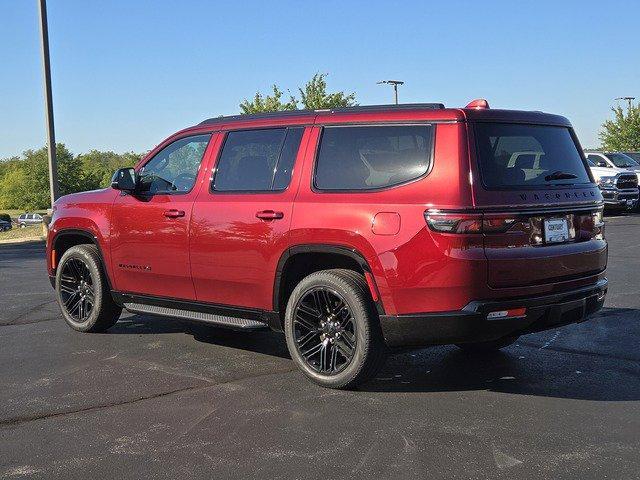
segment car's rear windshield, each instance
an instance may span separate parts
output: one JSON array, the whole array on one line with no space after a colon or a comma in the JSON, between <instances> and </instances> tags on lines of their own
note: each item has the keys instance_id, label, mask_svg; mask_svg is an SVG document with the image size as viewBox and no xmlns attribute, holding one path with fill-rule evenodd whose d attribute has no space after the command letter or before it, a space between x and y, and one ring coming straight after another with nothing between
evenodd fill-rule
<instances>
[{"instance_id":1,"label":"car's rear windshield","mask_svg":"<svg viewBox=\"0 0 640 480\"><path fill-rule=\"evenodd\" d=\"M483 184L488 188L503 189L560 185L590 183L590 179L576 145L568 128L552 126L496 123L476 123L475 130L478 160Z\"/></svg>"}]
</instances>

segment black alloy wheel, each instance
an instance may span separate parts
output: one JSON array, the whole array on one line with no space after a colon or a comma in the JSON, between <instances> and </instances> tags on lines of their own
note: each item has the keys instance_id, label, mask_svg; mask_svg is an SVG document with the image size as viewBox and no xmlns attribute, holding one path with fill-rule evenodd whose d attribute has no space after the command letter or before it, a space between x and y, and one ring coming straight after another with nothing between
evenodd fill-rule
<instances>
[{"instance_id":1,"label":"black alloy wheel","mask_svg":"<svg viewBox=\"0 0 640 480\"><path fill-rule=\"evenodd\" d=\"M295 331L294 336L297 350L308 366L316 372L325 375L334 375L345 369L353 359L357 343L356 326L352 313L344 299L337 291L324 287L316 287L306 292L299 300L295 308L294 327Z\"/></svg>"},{"instance_id":2,"label":"black alloy wheel","mask_svg":"<svg viewBox=\"0 0 640 480\"><path fill-rule=\"evenodd\" d=\"M90 315L94 307L95 301L95 293L90 271L86 264L81 260L77 258L70 258L63 266L60 278L60 286L61 306L69 316L79 323L86 322Z\"/></svg>"}]
</instances>

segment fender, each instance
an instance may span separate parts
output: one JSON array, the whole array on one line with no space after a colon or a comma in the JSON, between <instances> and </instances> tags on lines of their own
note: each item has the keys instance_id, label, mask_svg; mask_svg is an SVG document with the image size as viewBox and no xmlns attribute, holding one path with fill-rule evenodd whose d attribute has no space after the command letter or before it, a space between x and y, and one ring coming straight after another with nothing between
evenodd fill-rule
<instances>
[{"instance_id":1,"label":"fender","mask_svg":"<svg viewBox=\"0 0 640 480\"><path fill-rule=\"evenodd\" d=\"M349 257L356 261L365 273L373 274L373 272L367 260L357 249L347 246L332 244L301 244L291 246L283 252L278 262L275 275L273 291L273 311L279 311L280 286L284 267L287 261L296 254L305 253L326 253L342 255ZM381 300L377 300L376 305L378 313L382 315L385 313ZM376 289L378 288L372 275L373 282Z\"/></svg>"},{"instance_id":2,"label":"fender","mask_svg":"<svg viewBox=\"0 0 640 480\"><path fill-rule=\"evenodd\" d=\"M68 236L75 235L84 237L91 241L89 242L96 246L105 275L110 290L113 290L108 266L105 259L98 237L89 231L77 229L69 228L56 231L53 236L50 243L53 249L56 249L56 247L61 238ZM48 259L49 263L50 255L47 255Z\"/></svg>"}]
</instances>

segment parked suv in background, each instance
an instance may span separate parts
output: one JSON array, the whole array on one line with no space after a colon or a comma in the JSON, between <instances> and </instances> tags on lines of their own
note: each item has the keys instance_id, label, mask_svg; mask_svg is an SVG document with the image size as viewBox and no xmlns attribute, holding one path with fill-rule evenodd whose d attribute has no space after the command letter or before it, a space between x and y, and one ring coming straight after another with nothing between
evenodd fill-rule
<instances>
[{"instance_id":1,"label":"parked suv in background","mask_svg":"<svg viewBox=\"0 0 640 480\"><path fill-rule=\"evenodd\" d=\"M634 160L623 154L614 152L610 153L591 151L585 151L589 167L594 178L601 189L606 207L614 209L625 209L630 210L637 206L639 198L638 185L638 180L640 177L640 165L637 165Z\"/></svg>"},{"instance_id":2,"label":"parked suv in background","mask_svg":"<svg viewBox=\"0 0 640 480\"><path fill-rule=\"evenodd\" d=\"M510 345L519 335L581 321L602 306L607 288L602 196L589 172L572 127L564 117L536 112L491 110L483 99L462 108L445 108L440 104L360 107L214 118L180 131L157 146L134 168L116 171L111 188L61 197L55 204L47 242L47 266L65 321L74 329L85 332L104 331L115 324L123 307L132 312L188 319L245 330L269 327L285 334L291 357L309 379L332 388L352 387L374 375L382 363L386 347L411 347L454 343L465 349L485 351Z\"/></svg>"},{"instance_id":3,"label":"parked suv in background","mask_svg":"<svg viewBox=\"0 0 640 480\"><path fill-rule=\"evenodd\" d=\"M24 213L19 216L17 220L18 225L22 228L31 225L41 224L43 222L43 218L40 214L34 213Z\"/></svg>"}]
</instances>

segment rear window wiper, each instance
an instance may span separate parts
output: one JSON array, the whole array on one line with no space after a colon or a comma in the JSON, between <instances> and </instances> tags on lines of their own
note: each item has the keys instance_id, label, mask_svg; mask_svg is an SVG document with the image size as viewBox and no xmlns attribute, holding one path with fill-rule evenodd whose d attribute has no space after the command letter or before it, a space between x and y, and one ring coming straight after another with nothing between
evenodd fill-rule
<instances>
[{"instance_id":1,"label":"rear window wiper","mask_svg":"<svg viewBox=\"0 0 640 480\"><path fill-rule=\"evenodd\" d=\"M545 181L559 180L568 179L573 179L578 178L578 176L574 174L560 171L556 171L551 174L546 176L545 177Z\"/></svg>"}]
</instances>

